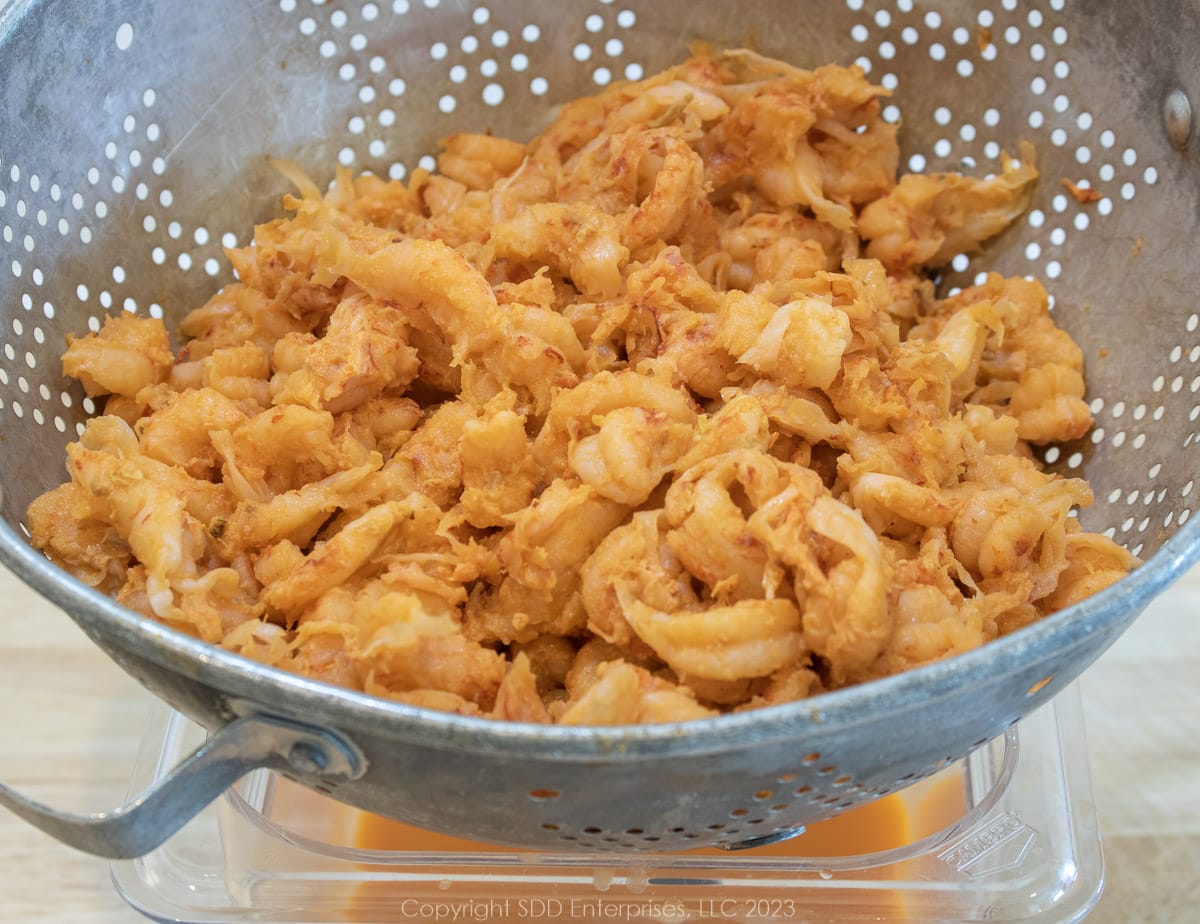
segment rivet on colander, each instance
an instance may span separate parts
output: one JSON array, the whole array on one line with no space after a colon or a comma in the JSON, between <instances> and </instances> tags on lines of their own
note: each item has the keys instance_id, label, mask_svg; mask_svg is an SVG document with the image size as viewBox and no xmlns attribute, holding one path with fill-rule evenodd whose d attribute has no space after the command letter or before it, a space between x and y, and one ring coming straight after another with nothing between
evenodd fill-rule
<instances>
[{"instance_id":1,"label":"rivet on colander","mask_svg":"<svg viewBox=\"0 0 1200 924\"><path fill-rule=\"evenodd\" d=\"M294 772L303 776L315 775L324 770L328 762L327 757L317 749L303 742L297 742L291 749L288 755L288 763Z\"/></svg>"},{"instance_id":2,"label":"rivet on colander","mask_svg":"<svg viewBox=\"0 0 1200 924\"><path fill-rule=\"evenodd\" d=\"M1192 111L1189 98L1183 90L1177 88L1167 95L1163 107L1163 116L1168 137L1174 147L1178 150L1184 150L1189 143L1192 131Z\"/></svg>"}]
</instances>

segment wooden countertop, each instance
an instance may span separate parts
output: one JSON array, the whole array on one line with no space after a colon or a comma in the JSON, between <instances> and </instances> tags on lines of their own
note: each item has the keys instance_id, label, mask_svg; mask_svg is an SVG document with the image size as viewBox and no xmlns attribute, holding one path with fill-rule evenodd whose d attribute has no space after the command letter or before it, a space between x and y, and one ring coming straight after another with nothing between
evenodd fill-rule
<instances>
[{"instance_id":1,"label":"wooden countertop","mask_svg":"<svg viewBox=\"0 0 1200 924\"><path fill-rule=\"evenodd\" d=\"M1101 818L1108 875L1106 891L1090 921L1111 924L1188 921L1200 905L1200 568L1158 599L1133 627L1084 677L1083 688L1095 797ZM77 811L109 809L122 802L151 697L101 654L66 617L0 567L0 633L5 657L0 673L0 779L53 806ZM107 863L63 847L0 809L0 922L69 922L73 924L130 924L143 919L121 901L110 881Z\"/></svg>"}]
</instances>

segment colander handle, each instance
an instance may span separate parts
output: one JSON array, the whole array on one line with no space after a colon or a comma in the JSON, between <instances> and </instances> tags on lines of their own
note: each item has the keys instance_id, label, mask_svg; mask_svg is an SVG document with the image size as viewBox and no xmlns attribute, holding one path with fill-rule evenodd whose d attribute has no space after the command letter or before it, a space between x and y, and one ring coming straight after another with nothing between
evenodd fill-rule
<instances>
[{"instance_id":1,"label":"colander handle","mask_svg":"<svg viewBox=\"0 0 1200 924\"><path fill-rule=\"evenodd\" d=\"M130 859L144 855L159 846L245 774L260 767L285 773L304 781L332 783L361 776L364 761L356 749L331 732L268 716L247 716L224 726L176 767L167 777L123 806L112 811L90 815L65 813L33 801L0 783L0 802L21 818L60 841L88 853L112 859Z\"/></svg>"}]
</instances>

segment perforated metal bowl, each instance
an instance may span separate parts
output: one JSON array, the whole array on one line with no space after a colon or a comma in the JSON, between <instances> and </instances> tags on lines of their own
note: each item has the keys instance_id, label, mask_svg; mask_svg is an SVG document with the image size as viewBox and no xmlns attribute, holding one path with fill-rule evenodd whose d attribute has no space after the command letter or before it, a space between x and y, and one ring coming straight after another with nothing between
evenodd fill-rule
<instances>
[{"instance_id":1,"label":"perforated metal bowl","mask_svg":"<svg viewBox=\"0 0 1200 924\"><path fill-rule=\"evenodd\" d=\"M1200 540L1192 515L1200 434L1200 320L1194 264L1200 185L1187 93L1200 91L1200 18L1191 2L937 2L532 2L233 0L149 3L115 0L16 0L0 16L0 558L64 610L136 678L214 732L212 743L153 797L123 813L89 821L63 816L0 789L2 801L71 843L114 856L146 851L250 766L273 766L355 805L461 835L551 850L668 849L761 841L883 794L961 757L1055 694L1108 646L1151 598L1197 557ZM857 62L894 95L885 116L898 120L906 169L987 171L1022 137L1036 144L1042 177L1031 211L979 258L956 257L941 285L952 289L986 269L1042 276L1056 298L1055 317L1084 348L1095 429L1083 440L1045 450L1050 467L1087 476L1099 500L1082 518L1147 560L1136 574L1097 597L973 653L893 678L768 710L673 726L581 729L502 724L419 710L320 685L216 651L123 609L58 571L26 545L22 519L29 500L61 481L64 448L93 408L57 362L66 333L96 327L106 312L160 313L171 324L230 278L220 247L245 242L285 189L265 157L287 155L324 180L338 163L396 177L429 160L437 139L460 129L529 138L558 104L617 79L647 74L682 58L693 38L758 48L801 65ZM1075 196L1060 180L1096 191Z\"/></svg>"}]
</instances>

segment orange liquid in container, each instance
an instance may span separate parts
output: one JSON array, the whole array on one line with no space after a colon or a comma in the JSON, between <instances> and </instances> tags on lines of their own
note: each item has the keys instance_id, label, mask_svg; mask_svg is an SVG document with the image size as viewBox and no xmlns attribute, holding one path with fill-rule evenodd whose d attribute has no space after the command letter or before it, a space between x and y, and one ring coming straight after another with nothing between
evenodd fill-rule
<instances>
[{"instance_id":1,"label":"orange liquid in container","mask_svg":"<svg viewBox=\"0 0 1200 924\"><path fill-rule=\"evenodd\" d=\"M830 819L809 825L802 835L774 844L751 849L741 854L748 857L843 857L867 854L897 848L948 826L961 817L966 809L960 779L948 778L940 781L916 802L900 793L894 793ZM503 847L428 831L395 820L364 812L356 812L358 817L354 827L353 845L361 849L380 851L453 851L479 853L513 852L515 848ZM710 855L728 858L737 854L710 847L687 851L688 855Z\"/></svg>"},{"instance_id":2,"label":"orange liquid in container","mask_svg":"<svg viewBox=\"0 0 1200 924\"><path fill-rule=\"evenodd\" d=\"M831 858L859 856L902 847L956 821L965 811L961 779L950 778L927 790L919 800L896 793L808 827L803 834L789 840L736 853L706 847L686 852L686 856L714 856L726 864L739 858ZM647 891L625 896L645 909L661 898L663 909L672 909L671 915L656 919L673 924L720 920L725 924L763 924L799 920L828 921L918 921L923 916L907 906L904 896L898 891L874 890L860 902L852 896L835 908L811 906L803 893L784 889L767 892L720 892L716 898L704 898L709 892L654 886ZM512 848L497 847L479 842L428 832L393 820L360 812L353 835L356 848L379 851L448 851L512 853ZM574 924L587 918L591 906L587 901L569 906L554 899L552 890L540 906L505 900L499 891L490 918L496 922L534 920L541 924ZM389 916L406 908L395 891L360 887L357 899L371 909L372 920L399 922L405 918ZM625 891L615 889L597 893L596 912Z\"/></svg>"},{"instance_id":3,"label":"orange liquid in container","mask_svg":"<svg viewBox=\"0 0 1200 924\"><path fill-rule=\"evenodd\" d=\"M961 777L951 775L916 792L890 795L809 827L802 835L776 844L737 852L701 848L681 854L690 857L713 857L718 864L736 863L738 859L802 859L856 857L899 848L942 829L961 818L966 809ZM681 924L718 918L725 924L761 924L797 920L832 921L919 921L923 916L907 906L902 893L888 890L884 882L897 874L895 865L879 869L880 888L848 895L833 909L826 904L808 905L814 894L804 892L805 877L796 877L797 891L786 887L765 893L750 890L710 892L703 887L657 884L634 890L597 883L596 901L608 906L623 901L684 909L684 915L642 919ZM475 908L473 920L526 921L549 924L587 919L587 899L577 908L557 899L551 885L541 903L496 882L487 893L463 894L447 880L440 886L382 880L358 884L346 897L345 921L382 923L420 920L420 908ZM405 863L404 854L456 853L493 854L529 853L433 832L375 815L348 808L338 812L337 832L330 840L361 850L396 854L395 865L383 856L381 865L363 868L395 871ZM274 794L275 818L303 819L303 806L313 795L295 784L278 779ZM638 854L634 861L653 868L655 854ZM491 913L485 905L494 899L503 912ZM662 875L688 877L688 871ZM806 881L815 879L810 866Z\"/></svg>"},{"instance_id":4,"label":"orange liquid in container","mask_svg":"<svg viewBox=\"0 0 1200 924\"><path fill-rule=\"evenodd\" d=\"M835 857L863 854L900 847L913 839L913 820L908 806L899 794L893 794L830 819L809 825L802 835L776 844L755 848L740 854L749 857ZM512 852L514 848L502 847L427 831L388 818L360 812L353 845L361 849L381 851L415 851ZM713 848L703 848L686 852L690 855L712 855L727 859L737 854Z\"/></svg>"}]
</instances>

